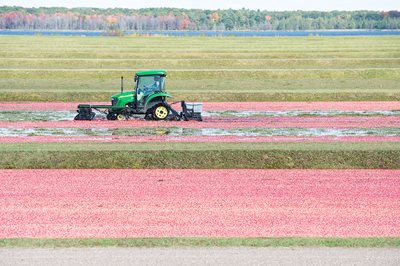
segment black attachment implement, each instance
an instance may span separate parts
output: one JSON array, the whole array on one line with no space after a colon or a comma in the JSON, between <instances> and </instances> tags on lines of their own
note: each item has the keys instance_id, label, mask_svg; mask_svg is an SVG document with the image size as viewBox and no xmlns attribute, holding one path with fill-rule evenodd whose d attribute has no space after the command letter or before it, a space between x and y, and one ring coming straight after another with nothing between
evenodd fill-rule
<instances>
[{"instance_id":1,"label":"black attachment implement","mask_svg":"<svg viewBox=\"0 0 400 266\"><path fill-rule=\"evenodd\" d=\"M175 120L179 121L182 120L187 121L191 120L202 121L201 110L202 105L199 103L186 103L185 101L181 101L179 102L174 102L170 105L169 106L171 113L169 120ZM181 103L182 112L178 112L170 106L177 103Z\"/></svg>"},{"instance_id":2,"label":"black attachment implement","mask_svg":"<svg viewBox=\"0 0 400 266\"><path fill-rule=\"evenodd\" d=\"M78 111L77 109L78 114L75 116L74 120L92 120L95 116L95 114L92 109L91 105L86 105L82 104L78 106Z\"/></svg>"},{"instance_id":3,"label":"black attachment implement","mask_svg":"<svg viewBox=\"0 0 400 266\"><path fill-rule=\"evenodd\" d=\"M133 112L131 107L127 106L121 108L117 108L112 105L101 105L79 104L78 107L77 114L73 120L93 120L96 114L93 110L106 114L106 118L109 120L120 120L117 115L124 115L124 120L129 118L131 116L140 114L144 115L144 119L149 120L156 120L153 115L153 109L159 105L156 105L152 108L148 109L146 113L137 113ZM202 121L201 111L202 113L202 103L187 103L184 101L170 103L169 104L165 102L164 104L169 110L170 115L164 120L186 121L193 120L198 121ZM176 103L180 103L182 111L175 110L171 105L178 104Z\"/></svg>"}]
</instances>

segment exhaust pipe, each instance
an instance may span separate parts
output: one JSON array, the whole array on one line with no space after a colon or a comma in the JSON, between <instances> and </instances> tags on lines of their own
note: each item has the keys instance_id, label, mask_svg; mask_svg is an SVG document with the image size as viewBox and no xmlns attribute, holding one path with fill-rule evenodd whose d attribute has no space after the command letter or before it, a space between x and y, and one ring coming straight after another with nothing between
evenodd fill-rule
<instances>
[{"instance_id":1,"label":"exhaust pipe","mask_svg":"<svg viewBox=\"0 0 400 266\"><path fill-rule=\"evenodd\" d=\"M121 76L121 93L123 93L123 76Z\"/></svg>"}]
</instances>

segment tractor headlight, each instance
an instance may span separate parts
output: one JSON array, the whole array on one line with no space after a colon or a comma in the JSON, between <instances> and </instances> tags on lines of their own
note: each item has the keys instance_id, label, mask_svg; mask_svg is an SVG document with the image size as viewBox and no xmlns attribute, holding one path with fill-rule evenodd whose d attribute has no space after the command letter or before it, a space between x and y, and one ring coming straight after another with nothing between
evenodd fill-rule
<instances>
[{"instance_id":1,"label":"tractor headlight","mask_svg":"<svg viewBox=\"0 0 400 266\"><path fill-rule=\"evenodd\" d=\"M111 100L112 106L116 106L118 101L118 98L112 98L112 102Z\"/></svg>"}]
</instances>

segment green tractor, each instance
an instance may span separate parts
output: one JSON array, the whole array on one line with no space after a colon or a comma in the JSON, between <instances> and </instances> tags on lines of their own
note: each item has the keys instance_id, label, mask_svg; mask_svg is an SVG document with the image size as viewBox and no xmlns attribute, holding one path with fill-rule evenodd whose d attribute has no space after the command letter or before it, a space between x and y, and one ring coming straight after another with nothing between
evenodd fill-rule
<instances>
[{"instance_id":1,"label":"green tractor","mask_svg":"<svg viewBox=\"0 0 400 266\"><path fill-rule=\"evenodd\" d=\"M93 120L96 114L94 110L105 114L108 120L127 120L134 115L143 115L146 120L193 120L202 121L201 112L201 104L197 103L187 103L180 101L182 110L181 112L176 111L171 105L176 103L169 104L166 99L172 96L165 90L165 83L167 75L167 71L163 70L150 70L136 73L134 80L136 83L135 91L123 92L123 77L121 77L121 93L112 96L111 105L101 105L79 104L75 120Z\"/></svg>"}]
</instances>

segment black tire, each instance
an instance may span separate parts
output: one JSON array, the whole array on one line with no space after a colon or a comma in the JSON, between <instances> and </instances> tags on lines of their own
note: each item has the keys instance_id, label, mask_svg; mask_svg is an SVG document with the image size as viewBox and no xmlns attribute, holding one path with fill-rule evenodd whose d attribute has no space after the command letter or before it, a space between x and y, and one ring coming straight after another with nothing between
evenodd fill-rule
<instances>
[{"instance_id":1,"label":"black tire","mask_svg":"<svg viewBox=\"0 0 400 266\"><path fill-rule=\"evenodd\" d=\"M170 109L168 105L164 103L157 103L152 109L152 116L154 120L165 120L168 118L170 111Z\"/></svg>"},{"instance_id":2,"label":"black tire","mask_svg":"<svg viewBox=\"0 0 400 266\"><path fill-rule=\"evenodd\" d=\"M153 114L152 116L153 109L151 108L147 110L144 117L145 120L153 120Z\"/></svg>"},{"instance_id":3,"label":"black tire","mask_svg":"<svg viewBox=\"0 0 400 266\"><path fill-rule=\"evenodd\" d=\"M116 120L117 118L117 114L112 112L110 113L108 113L106 117L108 121L109 120Z\"/></svg>"}]
</instances>

